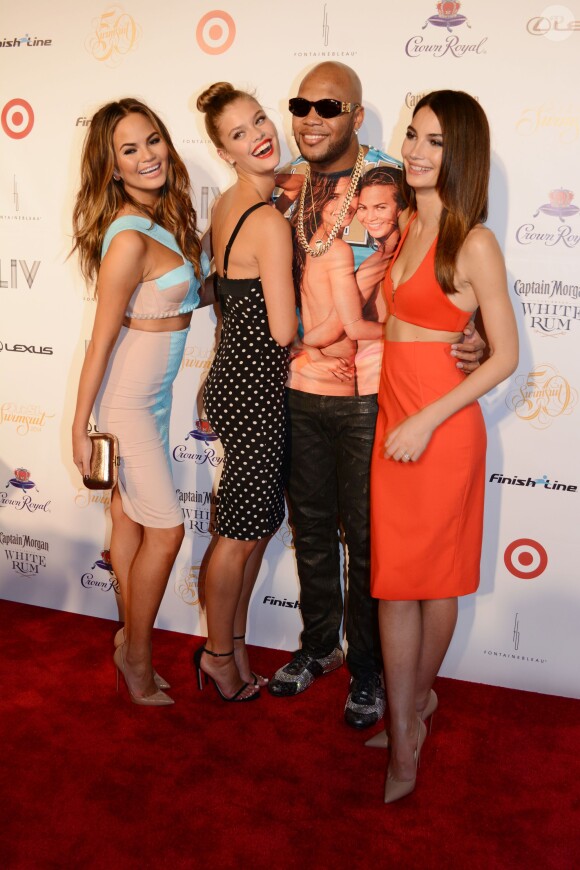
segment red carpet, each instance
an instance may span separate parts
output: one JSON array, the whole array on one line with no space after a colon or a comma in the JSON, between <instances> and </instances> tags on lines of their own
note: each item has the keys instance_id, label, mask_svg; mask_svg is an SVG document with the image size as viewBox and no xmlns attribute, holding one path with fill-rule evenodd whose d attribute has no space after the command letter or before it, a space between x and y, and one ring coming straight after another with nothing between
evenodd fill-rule
<instances>
[{"instance_id":1,"label":"red carpet","mask_svg":"<svg viewBox=\"0 0 580 870\"><path fill-rule=\"evenodd\" d=\"M190 662L195 640L179 633L155 632L156 667L172 684L176 706L166 709L141 708L130 703L124 685L117 696L112 658L114 623L0 600L1 807L0 865L11 868L231 868L392 868L570 868L578 866L580 845L579 780L580 705L578 701L442 679L436 685L441 704L422 754L417 791L396 805L385 806L382 801L387 753L362 746L368 734L350 730L341 720L348 679L346 668L320 680L301 697L277 700L266 693L255 703L238 705L222 703L211 685L199 694ZM268 675L288 658L284 652L254 648L253 668Z\"/></svg>"}]
</instances>

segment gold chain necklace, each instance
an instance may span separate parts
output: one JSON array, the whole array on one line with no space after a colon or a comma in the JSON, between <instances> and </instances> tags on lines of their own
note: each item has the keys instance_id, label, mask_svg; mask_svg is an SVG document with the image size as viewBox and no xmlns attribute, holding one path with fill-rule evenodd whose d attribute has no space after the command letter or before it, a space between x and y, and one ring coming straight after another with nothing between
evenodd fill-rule
<instances>
[{"instance_id":1,"label":"gold chain necklace","mask_svg":"<svg viewBox=\"0 0 580 870\"><path fill-rule=\"evenodd\" d=\"M363 146L360 146L356 162L352 172L349 186L342 206L337 219L326 241L316 240L316 248L311 248L306 238L304 230L304 218L306 190L309 185L312 192L311 175L311 168L308 162L301 191L298 211L297 236L301 245L308 254L313 257L319 257L328 251L340 229L351 204L363 171L365 154Z\"/></svg>"}]
</instances>

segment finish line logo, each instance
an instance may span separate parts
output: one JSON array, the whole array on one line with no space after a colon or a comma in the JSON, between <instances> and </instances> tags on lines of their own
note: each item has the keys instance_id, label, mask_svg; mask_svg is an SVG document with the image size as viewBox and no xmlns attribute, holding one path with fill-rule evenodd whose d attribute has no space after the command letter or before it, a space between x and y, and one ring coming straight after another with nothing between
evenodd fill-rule
<instances>
[{"instance_id":1,"label":"finish line logo","mask_svg":"<svg viewBox=\"0 0 580 870\"><path fill-rule=\"evenodd\" d=\"M515 476L505 476L499 473L493 473L489 478L489 483L494 483L511 486L539 488L543 487L547 490L560 491L577 493L577 485L566 484L556 481L552 482L545 474L541 478L533 479L529 477L526 479Z\"/></svg>"},{"instance_id":2,"label":"finish line logo","mask_svg":"<svg viewBox=\"0 0 580 870\"><path fill-rule=\"evenodd\" d=\"M274 606L287 608L294 609L300 609L300 604L298 600L289 600L285 598L283 599L278 599L273 596L268 595L264 597L263 602L264 605Z\"/></svg>"}]
</instances>

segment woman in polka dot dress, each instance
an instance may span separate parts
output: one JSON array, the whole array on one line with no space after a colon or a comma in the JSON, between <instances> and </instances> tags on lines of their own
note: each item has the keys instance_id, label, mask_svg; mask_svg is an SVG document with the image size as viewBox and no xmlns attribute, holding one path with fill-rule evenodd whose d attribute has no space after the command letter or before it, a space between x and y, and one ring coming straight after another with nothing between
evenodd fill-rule
<instances>
[{"instance_id":1,"label":"woman in polka dot dress","mask_svg":"<svg viewBox=\"0 0 580 870\"><path fill-rule=\"evenodd\" d=\"M210 424L222 442L225 456L218 493L217 533L210 546L205 582L208 639L194 655L200 688L202 673L213 680L222 699L229 701L254 700L267 680L251 672L245 645L246 618L250 597L267 543L284 518L283 464L285 435L284 387L287 375L288 345L296 334L297 322L291 269L292 247L290 228L282 215L269 206L280 153L276 129L254 97L223 82L211 86L198 99L197 108L204 113L207 132L218 149L219 156L235 168L238 181L217 201L212 214L212 246L218 277L218 293L223 319L220 343L205 386L204 403Z\"/></svg>"}]
</instances>

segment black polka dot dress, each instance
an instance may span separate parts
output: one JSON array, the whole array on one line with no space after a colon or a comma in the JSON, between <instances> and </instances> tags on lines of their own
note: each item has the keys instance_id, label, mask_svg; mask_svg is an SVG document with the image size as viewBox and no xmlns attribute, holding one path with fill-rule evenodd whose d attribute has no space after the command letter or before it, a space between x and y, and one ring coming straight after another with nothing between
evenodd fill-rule
<instances>
[{"instance_id":1,"label":"black polka dot dress","mask_svg":"<svg viewBox=\"0 0 580 870\"><path fill-rule=\"evenodd\" d=\"M211 427L219 437L224 450L224 460L218 492L216 524L218 534L224 537L242 540L255 540L270 535L278 529L284 517L283 469L286 433L285 388L288 366L288 350L277 344L270 334L265 303L260 279L227 279L227 266L230 249L245 218L256 208L266 203L257 203L242 215L226 248L224 260L224 277L218 279L218 292L223 321L220 342L206 381L204 393L204 405Z\"/></svg>"}]
</instances>

